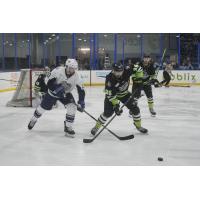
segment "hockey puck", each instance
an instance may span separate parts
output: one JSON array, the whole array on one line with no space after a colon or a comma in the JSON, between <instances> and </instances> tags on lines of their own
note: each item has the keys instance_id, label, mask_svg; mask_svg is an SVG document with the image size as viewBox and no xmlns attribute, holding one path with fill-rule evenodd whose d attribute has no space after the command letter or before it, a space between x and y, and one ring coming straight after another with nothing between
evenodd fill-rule
<instances>
[{"instance_id":1,"label":"hockey puck","mask_svg":"<svg viewBox=\"0 0 200 200\"><path fill-rule=\"evenodd\" d=\"M162 157L158 157L158 161L163 161L163 158Z\"/></svg>"}]
</instances>

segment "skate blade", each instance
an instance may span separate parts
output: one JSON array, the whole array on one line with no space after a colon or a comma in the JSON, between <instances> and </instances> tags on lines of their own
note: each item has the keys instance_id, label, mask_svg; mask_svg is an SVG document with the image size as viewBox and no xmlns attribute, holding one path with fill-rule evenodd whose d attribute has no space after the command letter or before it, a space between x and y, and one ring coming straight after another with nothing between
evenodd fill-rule
<instances>
[{"instance_id":1,"label":"skate blade","mask_svg":"<svg viewBox=\"0 0 200 200\"><path fill-rule=\"evenodd\" d=\"M76 137L74 136L76 135L70 135L72 134L65 133L65 137L72 138Z\"/></svg>"},{"instance_id":2,"label":"skate blade","mask_svg":"<svg viewBox=\"0 0 200 200\"><path fill-rule=\"evenodd\" d=\"M144 133L139 131L139 134L142 135L148 135L148 132Z\"/></svg>"}]
</instances>

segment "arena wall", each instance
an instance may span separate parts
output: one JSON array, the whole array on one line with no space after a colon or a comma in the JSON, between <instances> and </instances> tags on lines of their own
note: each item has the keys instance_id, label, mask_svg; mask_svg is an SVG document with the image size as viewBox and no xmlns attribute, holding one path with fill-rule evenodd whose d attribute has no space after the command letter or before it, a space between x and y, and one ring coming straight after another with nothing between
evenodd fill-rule
<instances>
[{"instance_id":1,"label":"arena wall","mask_svg":"<svg viewBox=\"0 0 200 200\"><path fill-rule=\"evenodd\" d=\"M200 71L198 70L187 70L189 71L174 70L173 73L174 76L172 78L171 85L178 86L185 86L200 85ZM78 72L83 80L85 86L93 86L104 85L105 80L105 76L111 71L109 70L95 70L93 71L80 71ZM17 82L19 78L20 74L20 72L1 72L0 75L0 92L10 91L16 89ZM161 69L158 74L158 79L160 82L163 78L162 74L163 72Z\"/></svg>"}]
</instances>

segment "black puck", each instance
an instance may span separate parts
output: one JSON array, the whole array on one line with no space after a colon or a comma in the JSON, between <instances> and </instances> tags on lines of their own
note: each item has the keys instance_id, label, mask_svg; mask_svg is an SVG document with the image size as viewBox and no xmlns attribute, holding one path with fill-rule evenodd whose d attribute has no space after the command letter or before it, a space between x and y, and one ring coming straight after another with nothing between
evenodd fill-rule
<instances>
[{"instance_id":1,"label":"black puck","mask_svg":"<svg viewBox=\"0 0 200 200\"><path fill-rule=\"evenodd\" d=\"M163 158L162 157L158 157L158 161L163 161Z\"/></svg>"}]
</instances>

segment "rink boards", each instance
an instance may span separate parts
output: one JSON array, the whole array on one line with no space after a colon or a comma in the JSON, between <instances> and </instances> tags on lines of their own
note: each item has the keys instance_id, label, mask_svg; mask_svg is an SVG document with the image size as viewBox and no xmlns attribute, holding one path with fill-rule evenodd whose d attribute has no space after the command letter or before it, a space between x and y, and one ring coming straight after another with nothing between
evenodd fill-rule
<instances>
[{"instance_id":1,"label":"rink boards","mask_svg":"<svg viewBox=\"0 0 200 200\"><path fill-rule=\"evenodd\" d=\"M200 85L200 70L191 70L183 71L175 70L177 71L173 71L173 75L171 83L173 85L181 86L185 86ZM80 71L78 72L83 80L85 86L91 86L104 85L105 81L105 76L111 71L109 70L94 70L92 71ZM20 74L20 72L3 72L1 73L0 74L0 92L10 91L11 90L15 90L16 88L17 82L19 78ZM160 70L158 74L158 79L159 81L163 80L163 70Z\"/></svg>"}]
</instances>

